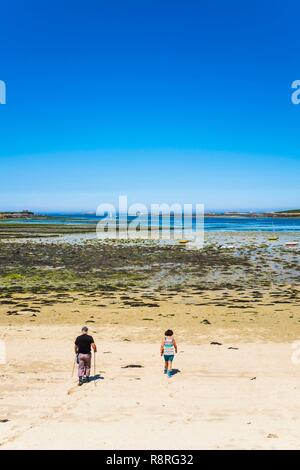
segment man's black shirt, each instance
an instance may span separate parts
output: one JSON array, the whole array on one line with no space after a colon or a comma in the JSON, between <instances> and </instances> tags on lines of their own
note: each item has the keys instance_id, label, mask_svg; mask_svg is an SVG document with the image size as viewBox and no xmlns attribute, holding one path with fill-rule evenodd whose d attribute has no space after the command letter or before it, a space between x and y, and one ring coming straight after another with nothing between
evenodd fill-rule
<instances>
[{"instance_id":1,"label":"man's black shirt","mask_svg":"<svg viewBox=\"0 0 300 470\"><path fill-rule=\"evenodd\" d=\"M78 349L78 353L85 354L90 354L91 352L91 344L94 343L93 337L89 335L85 334L81 334L83 335L78 336L75 341L75 345L76 345Z\"/></svg>"}]
</instances>

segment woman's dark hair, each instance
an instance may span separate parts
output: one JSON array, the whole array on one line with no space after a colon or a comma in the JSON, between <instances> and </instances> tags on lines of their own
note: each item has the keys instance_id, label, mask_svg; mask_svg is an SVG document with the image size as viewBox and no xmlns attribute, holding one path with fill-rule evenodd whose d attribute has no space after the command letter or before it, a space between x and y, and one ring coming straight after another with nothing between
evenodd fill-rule
<instances>
[{"instance_id":1,"label":"woman's dark hair","mask_svg":"<svg viewBox=\"0 0 300 470\"><path fill-rule=\"evenodd\" d=\"M169 329L165 331L165 336L173 336L173 331L170 329Z\"/></svg>"}]
</instances>

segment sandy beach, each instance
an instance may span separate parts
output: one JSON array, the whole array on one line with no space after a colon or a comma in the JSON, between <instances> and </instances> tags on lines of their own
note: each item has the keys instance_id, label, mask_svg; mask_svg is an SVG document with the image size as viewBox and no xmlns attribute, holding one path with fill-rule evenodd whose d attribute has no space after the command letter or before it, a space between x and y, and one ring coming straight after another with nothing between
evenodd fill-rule
<instances>
[{"instance_id":1,"label":"sandy beach","mask_svg":"<svg viewBox=\"0 0 300 470\"><path fill-rule=\"evenodd\" d=\"M6 423L0 422L1 449L262 449L297 448L300 436L299 397L300 366L294 365L291 360L292 349L290 343L255 342L251 343L226 340L226 335L222 336L222 345L212 345L207 342L200 345L189 343L179 336L179 351L173 366L177 372L170 380L162 374L162 362L158 352L158 344L146 341L142 343L114 340L113 330L105 328L97 332L92 331L98 346L96 373L100 378L79 388L72 374L72 340L79 330L75 327L65 326L17 327L1 328L1 336L5 335L9 358L8 364L1 367L1 420L8 419ZM122 334L147 339L147 330L135 328L123 328ZM134 364L141 368L125 368Z\"/></svg>"},{"instance_id":2,"label":"sandy beach","mask_svg":"<svg viewBox=\"0 0 300 470\"><path fill-rule=\"evenodd\" d=\"M299 398L300 370L297 342L300 338L298 249L288 250L281 244L266 245L263 240L253 245L253 235L229 234L225 241L228 245L234 240L236 247L223 249L216 234L202 250L159 245L89 242L82 244L27 242L2 242L1 248L0 339L6 345L7 363L0 365L0 449L296 449L300 438ZM75 369L72 377L74 340L84 324L88 325L98 347L95 380L78 388ZM168 379L163 373L163 362L158 350L163 333L168 327L174 329L179 348L174 364L175 375Z\"/></svg>"}]
</instances>

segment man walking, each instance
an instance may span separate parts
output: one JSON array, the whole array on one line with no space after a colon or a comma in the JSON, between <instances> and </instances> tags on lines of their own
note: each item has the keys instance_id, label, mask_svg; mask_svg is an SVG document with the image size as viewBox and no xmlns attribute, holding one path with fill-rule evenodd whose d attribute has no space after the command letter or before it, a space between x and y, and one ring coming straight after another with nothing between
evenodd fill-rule
<instances>
[{"instance_id":1,"label":"man walking","mask_svg":"<svg viewBox=\"0 0 300 470\"><path fill-rule=\"evenodd\" d=\"M84 382L85 378L88 383L89 379L91 366L91 347L93 350L95 355L96 351L97 353L97 348L95 344L92 336L88 335L88 329L85 325L82 329L82 334L76 338L75 343L75 352L78 358L78 374L79 380L78 385L81 386Z\"/></svg>"}]
</instances>

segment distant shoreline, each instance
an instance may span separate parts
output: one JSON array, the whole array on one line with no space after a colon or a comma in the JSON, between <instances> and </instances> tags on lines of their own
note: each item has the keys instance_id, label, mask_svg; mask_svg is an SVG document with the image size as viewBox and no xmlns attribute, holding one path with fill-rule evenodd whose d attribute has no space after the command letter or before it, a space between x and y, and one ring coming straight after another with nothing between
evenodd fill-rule
<instances>
[{"instance_id":1,"label":"distant shoreline","mask_svg":"<svg viewBox=\"0 0 300 470\"><path fill-rule=\"evenodd\" d=\"M262 218L300 218L300 209L293 210L270 212L248 212L228 211L219 213L213 212L208 212L204 214L204 218L224 218L229 219L236 218L240 219L247 218L251 218L255 219ZM0 212L0 221L21 220L48 220L48 221L67 218L70 220L75 220L84 217L92 216L96 217L96 213L86 213L62 214L64 213L56 214L48 214L36 213L29 211L22 211L18 212ZM185 218L192 218L192 214L185 214ZM170 214L161 214L162 217L170 217ZM181 217L183 214L174 214L174 217ZM152 214L152 216L158 217L160 214ZM118 214L123 216L126 214ZM144 214L140 215L144 217Z\"/></svg>"},{"instance_id":2,"label":"distant shoreline","mask_svg":"<svg viewBox=\"0 0 300 470\"><path fill-rule=\"evenodd\" d=\"M294 212L272 213L229 213L231 214L225 213L223 214L207 213L203 216L205 217L222 218L255 218L253 219L260 218L300 218L300 212L296 211L298 212Z\"/></svg>"}]
</instances>

